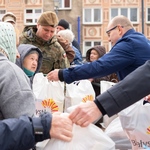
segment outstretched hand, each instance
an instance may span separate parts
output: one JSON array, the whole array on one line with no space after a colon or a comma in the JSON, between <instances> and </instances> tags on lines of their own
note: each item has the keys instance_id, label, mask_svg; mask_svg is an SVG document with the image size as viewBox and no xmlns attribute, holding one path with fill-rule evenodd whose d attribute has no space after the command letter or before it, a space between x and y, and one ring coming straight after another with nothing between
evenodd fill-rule
<instances>
[{"instance_id":1,"label":"outstretched hand","mask_svg":"<svg viewBox=\"0 0 150 150\"><path fill-rule=\"evenodd\" d=\"M59 79L58 75L59 69L56 69L52 71L47 74L47 79L50 81L58 81Z\"/></svg>"}]
</instances>

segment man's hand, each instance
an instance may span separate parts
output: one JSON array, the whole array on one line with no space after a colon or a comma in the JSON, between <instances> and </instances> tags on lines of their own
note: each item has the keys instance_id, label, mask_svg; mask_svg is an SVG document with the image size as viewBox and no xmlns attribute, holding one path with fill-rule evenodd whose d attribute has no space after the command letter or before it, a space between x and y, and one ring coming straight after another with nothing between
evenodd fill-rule
<instances>
[{"instance_id":1,"label":"man's hand","mask_svg":"<svg viewBox=\"0 0 150 150\"><path fill-rule=\"evenodd\" d=\"M73 135L72 132L73 125L72 121L67 117L69 116L64 116L57 114L53 114L52 117L52 121L51 125L50 134L51 138L54 138L59 139L65 141L71 141Z\"/></svg>"},{"instance_id":2,"label":"man's hand","mask_svg":"<svg viewBox=\"0 0 150 150\"><path fill-rule=\"evenodd\" d=\"M50 81L58 81L59 79L58 75L59 69L56 69L52 71L47 74L47 79Z\"/></svg>"},{"instance_id":3,"label":"man's hand","mask_svg":"<svg viewBox=\"0 0 150 150\"><path fill-rule=\"evenodd\" d=\"M98 119L100 119L101 116L102 118L102 114L94 102L88 101L85 103L81 104L74 109L76 110L74 110L70 113L69 117L73 122L74 123L83 127L85 127L89 125L91 123Z\"/></svg>"}]
</instances>

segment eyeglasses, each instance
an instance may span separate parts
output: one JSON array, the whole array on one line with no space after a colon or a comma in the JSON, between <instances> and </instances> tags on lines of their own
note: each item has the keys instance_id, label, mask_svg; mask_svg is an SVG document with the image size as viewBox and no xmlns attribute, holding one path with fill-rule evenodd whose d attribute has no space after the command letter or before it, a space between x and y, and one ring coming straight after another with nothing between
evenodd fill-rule
<instances>
[{"instance_id":1,"label":"eyeglasses","mask_svg":"<svg viewBox=\"0 0 150 150\"><path fill-rule=\"evenodd\" d=\"M114 27L106 31L107 34L111 31L117 28L117 26Z\"/></svg>"}]
</instances>

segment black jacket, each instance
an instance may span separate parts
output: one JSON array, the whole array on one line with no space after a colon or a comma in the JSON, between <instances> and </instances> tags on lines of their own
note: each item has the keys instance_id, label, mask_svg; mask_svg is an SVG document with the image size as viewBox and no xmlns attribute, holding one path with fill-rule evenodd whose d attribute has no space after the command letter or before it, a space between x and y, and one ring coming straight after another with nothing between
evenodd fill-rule
<instances>
[{"instance_id":1,"label":"black jacket","mask_svg":"<svg viewBox=\"0 0 150 150\"><path fill-rule=\"evenodd\" d=\"M142 98L150 94L150 60L145 63L145 64L138 68L121 81L111 88L107 90L107 91L100 95L96 98L95 102L101 111L103 115L107 114L109 116L116 114L122 110L136 102Z\"/></svg>"}]
</instances>

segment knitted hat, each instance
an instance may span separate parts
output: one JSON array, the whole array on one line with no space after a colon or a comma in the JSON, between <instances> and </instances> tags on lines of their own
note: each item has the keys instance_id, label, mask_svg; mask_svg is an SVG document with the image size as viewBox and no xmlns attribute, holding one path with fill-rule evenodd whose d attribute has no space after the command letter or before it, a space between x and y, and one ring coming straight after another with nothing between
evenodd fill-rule
<instances>
[{"instance_id":1,"label":"knitted hat","mask_svg":"<svg viewBox=\"0 0 150 150\"><path fill-rule=\"evenodd\" d=\"M14 23L15 25L16 21L16 17L12 12L8 12L5 14L4 15L2 18L2 21L5 22L10 22L10 21Z\"/></svg>"},{"instance_id":2,"label":"knitted hat","mask_svg":"<svg viewBox=\"0 0 150 150\"><path fill-rule=\"evenodd\" d=\"M61 26L65 29L69 29L69 24L66 20L62 19L61 19L58 24L58 26Z\"/></svg>"},{"instance_id":3,"label":"knitted hat","mask_svg":"<svg viewBox=\"0 0 150 150\"><path fill-rule=\"evenodd\" d=\"M104 46L98 45L95 46L89 49L86 53L86 61L88 61L89 63L90 59L90 54L93 49L97 51L99 55L99 58L103 56L105 53L106 55L106 50Z\"/></svg>"},{"instance_id":4,"label":"knitted hat","mask_svg":"<svg viewBox=\"0 0 150 150\"><path fill-rule=\"evenodd\" d=\"M39 18L37 23L43 26L50 26L55 27L58 23L58 18L55 12L49 11L42 13L40 17L41 18Z\"/></svg>"},{"instance_id":5,"label":"knitted hat","mask_svg":"<svg viewBox=\"0 0 150 150\"><path fill-rule=\"evenodd\" d=\"M7 55L8 55L8 59L13 62L15 62L16 58L16 35L13 25L9 23L4 22L0 22L0 49L4 50ZM1 50L0 53L2 53Z\"/></svg>"}]
</instances>

